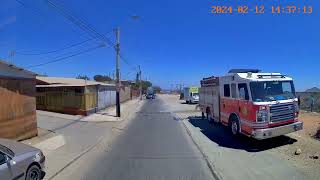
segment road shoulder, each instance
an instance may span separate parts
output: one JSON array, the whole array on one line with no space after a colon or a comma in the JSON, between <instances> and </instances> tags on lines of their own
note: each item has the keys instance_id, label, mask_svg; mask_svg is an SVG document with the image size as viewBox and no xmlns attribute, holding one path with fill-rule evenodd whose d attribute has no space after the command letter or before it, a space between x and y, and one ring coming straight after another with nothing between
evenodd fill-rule
<instances>
[{"instance_id":1,"label":"road shoulder","mask_svg":"<svg viewBox=\"0 0 320 180\"><path fill-rule=\"evenodd\" d=\"M213 142L204 135L199 128L194 127L188 120L183 120L183 122L190 133L191 137L201 150L205 156L212 169L217 175L221 179L295 179L306 179L305 175L287 162L283 161L275 156L271 153L267 152L248 152L241 150L236 150L231 148L227 148L219 146L219 144Z\"/></svg>"}]
</instances>

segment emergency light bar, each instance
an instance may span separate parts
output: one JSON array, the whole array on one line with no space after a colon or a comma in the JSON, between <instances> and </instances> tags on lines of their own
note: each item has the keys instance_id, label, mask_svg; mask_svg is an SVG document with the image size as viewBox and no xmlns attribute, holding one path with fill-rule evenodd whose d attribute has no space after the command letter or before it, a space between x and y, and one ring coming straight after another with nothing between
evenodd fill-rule
<instances>
[{"instance_id":1,"label":"emergency light bar","mask_svg":"<svg viewBox=\"0 0 320 180\"><path fill-rule=\"evenodd\" d=\"M257 75L259 79L260 78L261 79L262 77L262 79L266 77L273 78L278 78L276 77L281 78L285 78L285 75L278 75L280 74L276 75L274 74L271 74L267 75Z\"/></svg>"},{"instance_id":2,"label":"emergency light bar","mask_svg":"<svg viewBox=\"0 0 320 180\"><path fill-rule=\"evenodd\" d=\"M230 69L228 73L247 73L249 72L254 73L258 73L262 71L258 69L231 69L231 71Z\"/></svg>"}]
</instances>

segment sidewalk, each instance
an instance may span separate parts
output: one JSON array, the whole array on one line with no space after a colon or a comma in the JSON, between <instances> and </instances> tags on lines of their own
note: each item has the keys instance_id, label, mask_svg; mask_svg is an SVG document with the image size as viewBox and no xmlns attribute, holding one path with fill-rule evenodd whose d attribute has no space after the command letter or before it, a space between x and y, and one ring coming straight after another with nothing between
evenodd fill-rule
<instances>
[{"instance_id":1,"label":"sidewalk","mask_svg":"<svg viewBox=\"0 0 320 180\"><path fill-rule=\"evenodd\" d=\"M130 113L129 112L133 110L133 107L141 100L138 98L137 98L121 103L121 117L116 117L116 107L114 106L111 107L100 111L94 114L82 118L81 121L86 122L116 122L121 121L127 118Z\"/></svg>"},{"instance_id":2,"label":"sidewalk","mask_svg":"<svg viewBox=\"0 0 320 180\"><path fill-rule=\"evenodd\" d=\"M29 144L42 150L46 157L46 173L45 179L51 179L76 160L96 146L101 140L110 141L112 137L112 124L108 125L99 126L100 123L113 121L117 122L126 120L142 104L140 100L134 99L121 104L122 116L121 118L117 118L112 115L115 114L115 107L112 107L95 114L85 117L68 115L42 111L38 111L37 115L39 131L39 136L28 140L23 141L23 143Z\"/></svg>"}]
</instances>

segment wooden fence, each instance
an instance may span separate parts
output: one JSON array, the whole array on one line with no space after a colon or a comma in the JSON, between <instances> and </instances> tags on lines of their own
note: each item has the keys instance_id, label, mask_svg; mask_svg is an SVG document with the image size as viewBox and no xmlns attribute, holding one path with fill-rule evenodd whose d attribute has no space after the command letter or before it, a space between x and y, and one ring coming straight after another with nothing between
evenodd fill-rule
<instances>
[{"instance_id":1,"label":"wooden fence","mask_svg":"<svg viewBox=\"0 0 320 180\"><path fill-rule=\"evenodd\" d=\"M0 138L6 138L20 140L32 137L37 135L36 107L35 92L35 80L23 79L0 79Z\"/></svg>"},{"instance_id":2,"label":"wooden fence","mask_svg":"<svg viewBox=\"0 0 320 180\"><path fill-rule=\"evenodd\" d=\"M76 111L86 112L91 110L97 107L97 100L96 93L83 93L63 92L38 92L37 95L37 109L48 110L50 111L61 112L75 111L76 114L78 112Z\"/></svg>"}]
</instances>

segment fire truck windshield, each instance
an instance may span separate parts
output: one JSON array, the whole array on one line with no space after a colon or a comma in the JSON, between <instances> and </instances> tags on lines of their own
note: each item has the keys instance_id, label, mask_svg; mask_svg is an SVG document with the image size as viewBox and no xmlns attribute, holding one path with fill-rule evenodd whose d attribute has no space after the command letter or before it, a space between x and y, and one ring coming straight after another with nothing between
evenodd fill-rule
<instances>
[{"instance_id":1,"label":"fire truck windshield","mask_svg":"<svg viewBox=\"0 0 320 180\"><path fill-rule=\"evenodd\" d=\"M294 86L292 81L267 81L263 82L251 82L250 85L251 92L252 96L252 100L255 102L275 101L282 100L286 100L295 98L295 91Z\"/></svg>"}]
</instances>

